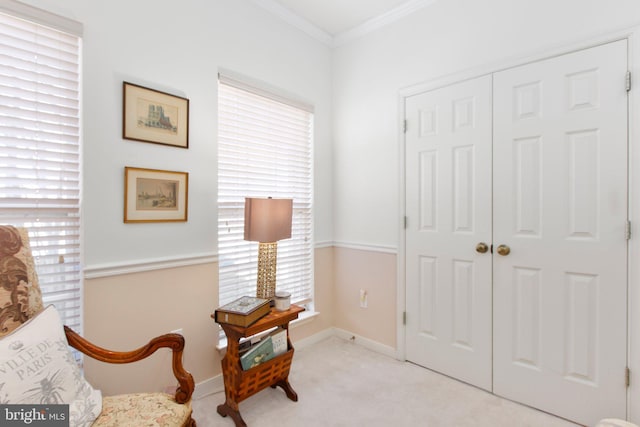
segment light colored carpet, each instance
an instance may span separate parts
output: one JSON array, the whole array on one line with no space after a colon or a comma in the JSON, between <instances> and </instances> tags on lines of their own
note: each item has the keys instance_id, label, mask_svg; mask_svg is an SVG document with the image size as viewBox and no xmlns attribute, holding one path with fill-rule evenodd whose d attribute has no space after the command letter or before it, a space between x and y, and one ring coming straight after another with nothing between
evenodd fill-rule
<instances>
[{"instance_id":1,"label":"light colored carpet","mask_svg":"<svg viewBox=\"0 0 640 427\"><path fill-rule=\"evenodd\" d=\"M280 388L268 388L240 403L240 413L249 427L293 426L324 427L383 426L466 427L576 427L576 424L507 400L426 369L379 354L353 343L333 337L302 349L296 349L289 379L299 398L298 402L290 401ZM225 401L222 391L194 401L194 417L199 427L235 426L231 417L224 418L217 414L216 407Z\"/></svg>"}]
</instances>

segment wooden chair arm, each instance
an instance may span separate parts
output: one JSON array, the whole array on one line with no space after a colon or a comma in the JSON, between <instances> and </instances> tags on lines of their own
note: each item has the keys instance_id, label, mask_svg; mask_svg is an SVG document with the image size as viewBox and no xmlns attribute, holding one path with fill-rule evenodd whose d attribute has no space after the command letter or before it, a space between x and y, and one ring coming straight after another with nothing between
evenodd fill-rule
<instances>
[{"instance_id":1,"label":"wooden chair arm","mask_svg":"<svg viewBox=\"0 0 640 427\"><path fill-rule=\"evenodd\" d=\"M179 382L179 386L176 391L175 396L176 402L183 404L187 402L191 397L195 387L193 376L189 372L185 370L182 361L182 357L185 344L184 338L181 334L170 333L159 336L153 339L144 346L132 351L113 351L102 348L93 344L65 325L64 328L69 345L86 355L94 359L104 362L118 364L130 363L141 360L151 355L160 348L169 347L172 351L172 366L174 375Z\"/></svg>"}]
</instances>

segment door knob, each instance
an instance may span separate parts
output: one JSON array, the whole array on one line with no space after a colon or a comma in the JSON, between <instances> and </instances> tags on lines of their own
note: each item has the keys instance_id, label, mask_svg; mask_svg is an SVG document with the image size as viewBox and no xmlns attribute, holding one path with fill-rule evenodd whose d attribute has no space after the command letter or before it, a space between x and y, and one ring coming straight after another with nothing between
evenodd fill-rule
<instances>
[{"instance_id":1,"label":"door knob","mask_svg":"<svg viewBox=\"0 0 640 427\"><path fill-rule=\"evenodd\" d=\"M502 256L506 256L510 254L510 247L506 245L499 245L497 249L497 253Z\"/></svg>"},{"instance_id":2,"label":"door knob","mask_svg":"<svg viewBox=\"0 0 640 427\"><path fill-rule=\"evenodd\" d=\"M487 244L483 242L481 242L477 244L475 249L476 251L477 252L483 254L487 252L489 248Z\"/></svg>"}]
</instances>

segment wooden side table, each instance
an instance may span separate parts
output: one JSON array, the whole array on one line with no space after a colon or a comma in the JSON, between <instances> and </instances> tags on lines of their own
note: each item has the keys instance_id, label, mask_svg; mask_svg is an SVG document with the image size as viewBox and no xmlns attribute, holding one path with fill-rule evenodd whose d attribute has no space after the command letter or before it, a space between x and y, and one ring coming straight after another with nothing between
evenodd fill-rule
<instances>
[{"instance_id":1,"label":"wooden side table","mask_svg":"<svg viewBox=\"0 0 640 427\"><path fill-rule=\"evenodd\" d=\"M223 417L230 416L234 420L236 427L247 427L239 412L239 403L247 398L269 386L273 388L280 386L290 400L297 401L298 397L288 381L288 377L293 356L294 350L289 337L288 325L290 321L295 320L304 308L292 304L288 311L278 311L272 308L271 312L248 327L219 323L225 332L227 339L227 352L221 363L225 389L225 403L218 406L216 411ZM270 360L248 370L242 370L239 353L239 340L278 326L287 330L288 351ZM215 319L215 313L210 316Z\"/></svg>"}]
</instances>

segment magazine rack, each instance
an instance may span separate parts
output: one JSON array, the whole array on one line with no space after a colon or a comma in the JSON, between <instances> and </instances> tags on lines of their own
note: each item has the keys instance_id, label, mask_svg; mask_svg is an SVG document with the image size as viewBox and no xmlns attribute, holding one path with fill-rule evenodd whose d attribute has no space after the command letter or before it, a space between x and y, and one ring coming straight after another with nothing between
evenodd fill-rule
<instances>
[{"instance_id":1,"label":"magazine rack","mask_svg":"<svg viewBox=\"0 0 640 427\"><path fill-rule=\"evenodd\" d=\"M239 412L239 403L247 398L269 386L273 388L280 386L290 400L297 401L298 397L288 381L288 377L293 356L294 350L289 337L288 325L290 321L295 320L304 308L292 304L288 311L278 311L274 309L268 314L249 326L245 327L218 322L226 334L227 340L227 349L226 354L221 363L226 397L225 403L218 406L216 411L223 417L230 416L234 420L236 427L247 427ZM288 351L248 370L242 370L239 353L239 339L249 337L275 327L281 327L287 330L287 337Z\"/></svg>"}]
</instances>

